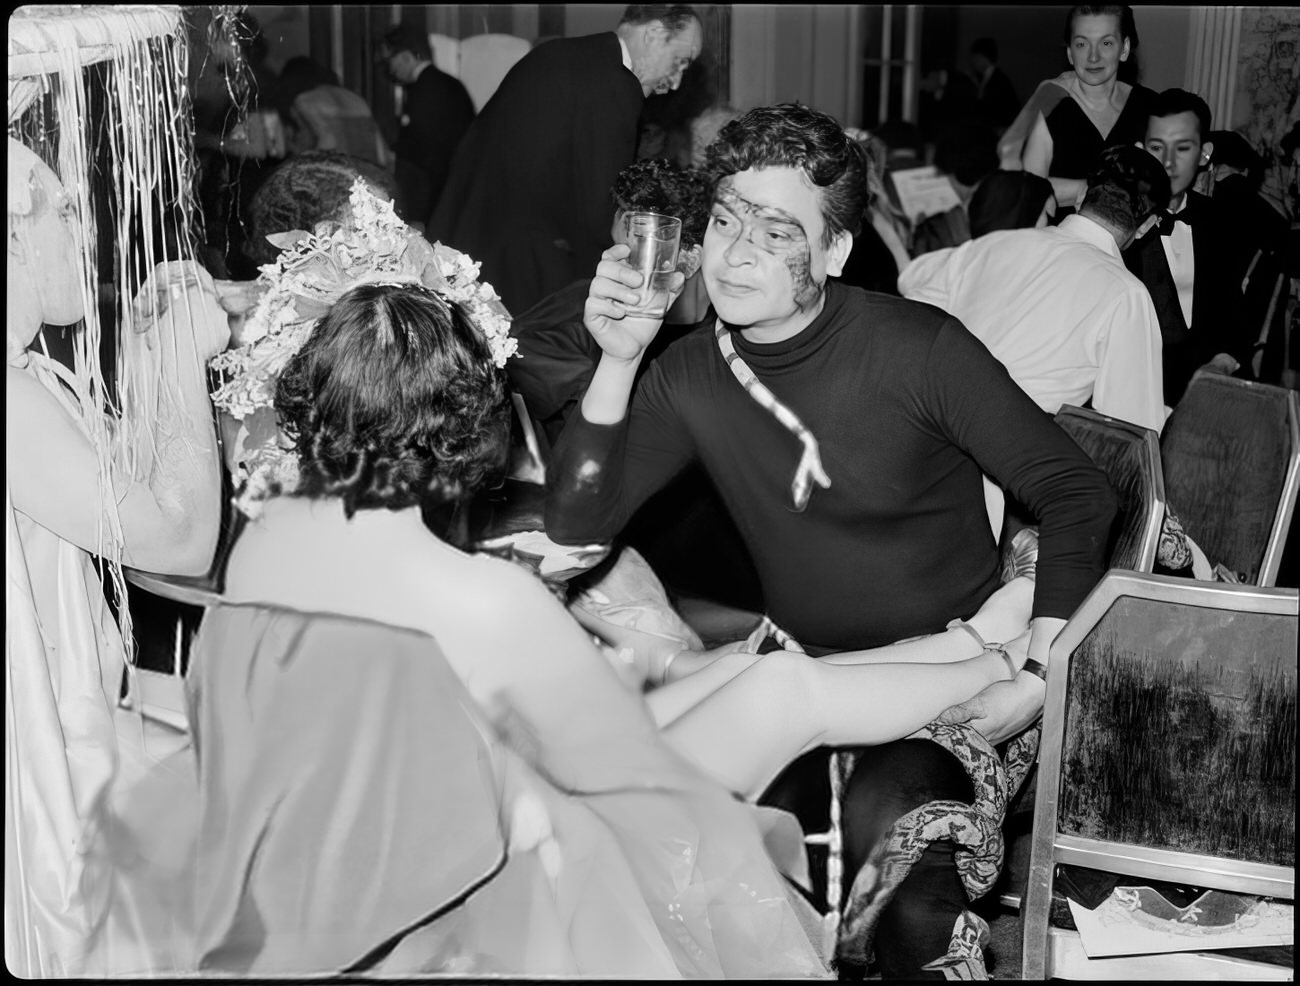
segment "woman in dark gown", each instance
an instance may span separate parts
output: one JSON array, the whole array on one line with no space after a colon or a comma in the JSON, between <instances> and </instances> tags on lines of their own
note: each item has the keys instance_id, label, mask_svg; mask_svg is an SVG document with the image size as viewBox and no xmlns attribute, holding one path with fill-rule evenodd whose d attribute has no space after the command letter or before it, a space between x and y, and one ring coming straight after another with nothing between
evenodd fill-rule
<instances>
[{"instance_id":1,"label":"woman in dark gown","mask_svg":"<svg viewBox=\"0 0 1300 986\"><path fill-rule=\"evenodd\" d=\"M1120 81L1120 70L1138 44L1132 9L1122 4L1072 7L1066 26L1066 52L1073 70L1040 87L1034 98L1040 103L1022 153L1024 170L1050 179L1059 206L1058 220L1072 211L1084 192L1087 169L1099 153L1107 147L1143 140L1149 108L1155 92L1145 87Z\"/></svg>"}]
</instances>

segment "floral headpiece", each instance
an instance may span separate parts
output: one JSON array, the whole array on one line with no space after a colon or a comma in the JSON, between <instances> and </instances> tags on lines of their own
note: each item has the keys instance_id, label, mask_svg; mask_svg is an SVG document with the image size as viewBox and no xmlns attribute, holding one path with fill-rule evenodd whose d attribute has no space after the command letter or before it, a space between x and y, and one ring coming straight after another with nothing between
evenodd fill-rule
<instances>
[{"instance_id":1,"label":"floral headpiece","mask_svg":"<svg viewBox=\"0 0 1300 986\"><path fill-rule=\"evenodd\" d=\"M500 368L517 351L517 341L509 335L510 316L491 285L478 280L479 264L462 253L427 239L398 218L391 203L377 196L360 177L350 191L350 213L344 223L319 223L313 232L295 230L267 237L282 251L276 262L261 267L260 283L267 286L242 331L243 345L216 356L211 364L223 382L212 394L214 404L243 421L270 417L257 412L273 407L277 379L311 334L318 321L343 294L364 283L417 283L464 307L488 343L495 363ZM272 480L283 488L296 486L297 461L278 435L264 435L262 447L250 448L238 479L249 480L238 505L251 514L251 504L264 496Z\"/></svg>"}]
</instances>

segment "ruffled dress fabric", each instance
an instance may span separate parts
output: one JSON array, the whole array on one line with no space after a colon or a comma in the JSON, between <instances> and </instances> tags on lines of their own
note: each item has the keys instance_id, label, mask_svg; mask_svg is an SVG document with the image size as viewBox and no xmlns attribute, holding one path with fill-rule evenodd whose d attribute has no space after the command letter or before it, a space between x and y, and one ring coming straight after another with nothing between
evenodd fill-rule
<instances>
[{"instance_id":1,"label":"ruffled dress fabric","mask_svg":"<svg viewBox=\"0 0 1300 986\"><path fill-rule=\"evenodd\" d=\"M169 883L192 895L192 966L200 972L245 976L303 975L348 971L387 975L433 974L645 978L823 978L829 973L814 942L821 922L772 862L804 858L794 818L742 804L673 753L654 728L621 722L588 699L582 682L557 680L544 705L561 728L525 721L507 700L487 714L476 704L428 635L371 622L258 605L231 605L208 611L192 661L188 683L200 789L192 879L160 869ZM188 933L177 918L163 936Z\"/></svg>"},{"instance_id":2,"label":"ruffled dress fabric","mask_svg":"<svg viewBox=\"0 0 1300 986\"><path fill-rule=\"evenodd\" d=\"M5 884L5 961L10 974L31 978L91 976L109 972L104 925L114 894L114 875L102 848L109 821L109 796L120 769L116 698L124 663L123 645L91 556L15 509L6 479ZM42 356L30 354L25 369L56 398L75 422L81 419L75 401L58 380L58 368Z\"/></svg>"}]
</instances>

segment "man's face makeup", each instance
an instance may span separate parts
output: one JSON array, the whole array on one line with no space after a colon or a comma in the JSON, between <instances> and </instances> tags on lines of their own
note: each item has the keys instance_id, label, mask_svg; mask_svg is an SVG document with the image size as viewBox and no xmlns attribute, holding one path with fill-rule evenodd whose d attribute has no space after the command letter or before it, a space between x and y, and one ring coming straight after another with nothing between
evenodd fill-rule
<instances>
[{"instance_id":1,"label":"man's face makeup","mask_svg":"<svg viewBox=\"0 0 1300 986\"><path fill-rule=\"evenodd\" d=\"M797 321L806 324L819 311L827 274L827 256L822 244L824 227L817 193L798 168L749 169L724 179L718 185L705 238L703 267L709 295L721 317L730 324L745 327L792 328Z\"/></svg>"}]
</instances>

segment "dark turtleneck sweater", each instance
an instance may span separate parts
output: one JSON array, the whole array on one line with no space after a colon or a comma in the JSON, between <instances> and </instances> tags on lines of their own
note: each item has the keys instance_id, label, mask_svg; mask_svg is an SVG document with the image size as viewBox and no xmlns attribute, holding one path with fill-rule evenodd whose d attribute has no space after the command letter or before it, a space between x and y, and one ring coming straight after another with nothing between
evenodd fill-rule
<instances>
[{"instance_id":1,"label":"dark turtleneck sweater","mask_svg":"<svg viewBox=\"0 0 1300 986\"><path fill-rule=\"evenodd\" d=\"M1034 615L1068 618L1102 574L1105 543L1117 503L1105 477L1063 431L1023 393L996 359L955 319L934 307L828 282L824 311L798 335L776 344L753 344L733 330L734 346L761 381L815 434L831 487L815 488L805 512L794 511L790 487L802 449L798 439L747 394L725 363L710 325L702 325L667 348L641 379L624 422L606 427L572 415L554 451L546 516L547 534L559 543L601 542L615 536L638 506L693 459L702 463L726 504L756 564L770 616L813 652L866 648L941 630L953 617L970 617L997 585L998 556L982 494L981 471L987 472L1040 521L1040 547Z\"/></svg>"}]
</instances>

